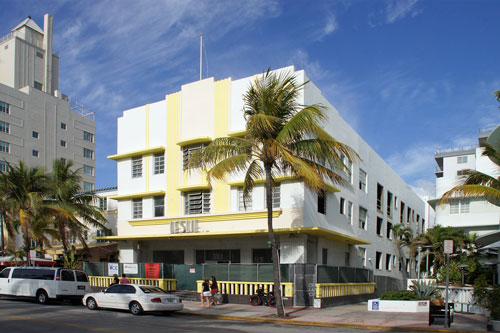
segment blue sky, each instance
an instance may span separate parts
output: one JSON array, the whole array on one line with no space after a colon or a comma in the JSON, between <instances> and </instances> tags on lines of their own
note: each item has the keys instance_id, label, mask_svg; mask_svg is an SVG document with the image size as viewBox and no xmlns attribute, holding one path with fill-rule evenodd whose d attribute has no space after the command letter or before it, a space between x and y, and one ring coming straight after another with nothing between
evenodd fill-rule
<instances>
[{"instance_id":1,"label":"blue sky","mask_svg":"<svg viewBox=\"0 0 500 333\"><path fill-rule=\"evenodd\" d=\"M116 186L116 163L105 157L116 152L116 123L123 110L163 99L166 94L180 90L180 85L198 80L199 74L199 33L204 32L208 68L204 75L222 79L229 77L236 79L262 72L267 69L295 65L297 69L303 69L350 124L404 179L421 193L434 194L434 149L477 143L478 128L497 125L500 121L500 105L492 96L493 91L500 89L499 61L500 57L500 1L492 0L458 1L381 0L373 1L303 1L299 0L277 1L252 0L242 1L163 1L159 0L73 1L36 1L0 0L0 34L6 34L29 14L43 28L43 13L54 15L54 49L60 56L60 90L97 111L97 187Z\"/></svg>"}]
</instances>

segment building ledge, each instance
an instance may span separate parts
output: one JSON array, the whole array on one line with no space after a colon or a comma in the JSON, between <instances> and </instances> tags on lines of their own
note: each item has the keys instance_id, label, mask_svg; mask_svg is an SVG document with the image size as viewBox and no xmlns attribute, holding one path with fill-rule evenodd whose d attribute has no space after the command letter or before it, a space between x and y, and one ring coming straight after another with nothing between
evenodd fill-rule
<instances>
[{"instance_id":1,"label":"building ledge","mask_svg":"<svg viewBox=\"0 0 500 333\"><path fill-rule=\"evenodd\" d=\"M212 141L212 138L208 137L195 137L197 138L192 138L187 140L179 141L176 144L181 147L195 144L202 143L207 143Z\"/></svg>"},{"instance_id":2,"label":"building ledge","mask_svg":"<svg viewBox=\"0 0 500 333\"><path fill-rule=\"evenodd\" d=\"M282 177L278 177L274 178L275 182L280 182L294 180L300 181L300 178L296 176L280 176ZM339 189L331 184L325 182L326 188L324 189L330 192L340 192L340 189ZM231 181L227 183L231 186L237 186L241 187L245 184L243 180L239 180L237 181ZM256 184L263 184L267 181L264 179L258 179L253 182Z\"/></svg>"},{"instance_id":3,"label":"building ledge","mask_svg":"<svg viewBox=\"0 0 500 333\"><path fill-rule=\"evenodd\" d=\"M165 195L165 191L161 190L157 190L159 191L153 191L145 192L135 193L120 195L113 195L108 197L108 198L116 200L124 200L136 198L149 197L163 195Z\"/></svg>"},{"instance_id":4,"label":"building ledge","mask_svg":"<svg viewBox=\"0 0 500 333\"><path fill-rule=\"evenodd\" d=\"M247 130L245 129L243 130L233 131L228 133L228 136L231 137L243 137L247 134Z\"/></svg>"},{"instance_id":5,"label":"building ledge","mask_svg":"<svg viewBox=\"0 0 500 333\"><path fill-rule=\"evenodd\" d=\"M207 184L199 184L195 185L190 185L180 186L176 188L177 190L181 192L185 192L201 190L209 190L212 188L211 185Z\"/></svg>"},{"instance_id":6,"label":"building ledge","mask_svg":"<svg viewBox=\"0 0 500 333\"><path fill-rule=\"evenodd\" d=\"M159 146L155 147L147 148L130 152L117 154L108 156L107 158L110 159L115 160L119 160L128 158L133 157L149 154L164 152L166 147L162 146Z\"/></svg>"},{"instance_id":7,"label":"building ledge","mask_svg":"<svg viewBox=\"0 0 500 333\"><path fill-rule=\"evenodd\" d=\"M133 226L165 225L167 225L174 221L189 221L196 220L199 222L209 222L232 221L239 220L260 219L267 218L267 210L265 211L256 211L236 213L216 214L209 214L187 215L174 217L153 219L131 220L128 222ZM273 210L273 218L277 218L282 214L282 210L281 209L277 210Z\"/></svg>"},{"instance_id":8,"label":"building ledge","mask_svg":"<svg viewBox=\"0 0 500 333\"><path fill-rule=\"evenodd\" d=\"M186 239L226 238L229 237L247 237L254 236L268 237L268 229L259 229L257 230L231 231L223 232L209 232L187 233L165 234L143 235L115 236L99 237L99 239L114 241L137 240L172 240L177 239L181 240ZM319 227L300 227L296 228L284 228L274 229L275 234L307 234L343 243L355 245L367 245L371 244L370 242L351 236Z\"/></svg>"}]
</instances>

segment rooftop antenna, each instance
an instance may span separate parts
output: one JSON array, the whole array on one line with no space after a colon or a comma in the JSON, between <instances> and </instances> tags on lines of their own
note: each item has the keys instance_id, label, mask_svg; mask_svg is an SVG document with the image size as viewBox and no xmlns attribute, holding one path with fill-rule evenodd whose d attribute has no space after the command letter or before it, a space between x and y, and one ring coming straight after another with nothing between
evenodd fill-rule
<instances>
[{"instance_id":1,"label":"rooftop antenna","mask_svg":"<svg viewBox=\"0 0 500 333\"><path fill-rule=\"evenodd\" d=\"M202 79L202 58L203 42L203 33L200 33L200 82Z\"/></svg>"}]
</instances>

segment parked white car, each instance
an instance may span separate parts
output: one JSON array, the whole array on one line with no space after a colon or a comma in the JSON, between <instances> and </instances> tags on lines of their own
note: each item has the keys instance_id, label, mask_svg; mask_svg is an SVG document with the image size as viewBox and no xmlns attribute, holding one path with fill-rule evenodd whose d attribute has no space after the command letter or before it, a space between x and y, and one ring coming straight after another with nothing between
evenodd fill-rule
<instances>
[{"instance_id":1,"label":"parked white car","mask_svg":"<svg viewBox=\"0 0 500 333\"><path fill-rule=\"evenodd\" d=\"M159 287L143 285L129 284L116 284L100 292L86 294L83 299L83 304L87 306L89 310L94 310L101 308L129 310L133 315L138 315L146 311L159 312L167 312L178 311L183 309L182 299L177 296L168 293Z\"/></svg>"},{"instance_id":2,"label":"parked white car","mask_svg":"<svg viewBox=\"0 0 500 333\"><path fill-rule=\"evenodd\" d=\"M83 296L91 290L87 275L84 271L62 268L40 267L8 267L0 272L0 295L28 297L34 297L40 304L46 304L52 299L62 300L68 299L79 305Z\"/></svg>"}]
</instances>

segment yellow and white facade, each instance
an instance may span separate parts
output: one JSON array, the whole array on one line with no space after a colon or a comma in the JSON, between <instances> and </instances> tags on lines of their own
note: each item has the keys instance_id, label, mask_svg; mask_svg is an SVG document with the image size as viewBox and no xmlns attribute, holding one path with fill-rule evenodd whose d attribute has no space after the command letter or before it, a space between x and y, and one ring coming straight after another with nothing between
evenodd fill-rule
<instances>
[{"instance_id":1,"label":"yellow and white facade","mask_svg":"<svg viewBox=\"0 0 500 333\"><path fill-rule=\"evenodd\" d=\"M119 241L121 262L160 262L182 264L218 262L249 263L270 261L270 253L267 243L267 220L263 181L255 187L245 209L242 202L241 189L243 181L242 175L231 175L223 182L208 183L203 172L184 170L184 163L190 152L218 137L242 135L245 129L242 97L255 77L248 77L240 80L225 79L218 81L210 78L183 85L180 91L166 95L164 100L124 111L118 122L117 154L108 157L117 162L118 192L111 198L118 201L117 235L106 239ZM358 195L356 173L352 171L353 189L338 189L332 186L327 190L325 214L318 212L318 195L309 191L298 179L287 177L278 179L280 185L273 196L273 223L279 240L282 263L314 263L343 266L367 267L368 245L379 240L368 234L368 229L358 230L357 204L363 204L372 215L372 204L367 193ZM400 197L410 197L405 202L413 202L412 207L424 210L424 204L339 115L313 84L308 83L300 100L302 104L322 103L329 108L329 119L325 126L335 137L361 153L365 170L379 166L383 169L382 176L401 190ZM347 213L339 213L340 195L350 203L350 223L346 219ZM298 82L308 81L305 71L296 71ZM359 255L360 247L364 248L363 257ZM281 70L294 71L293 66ZM393 248L392 241L384 247Z\"/></svg>"}]
</instances>

